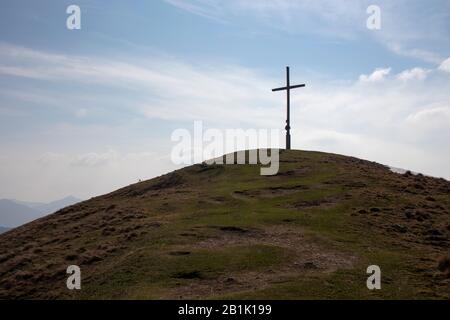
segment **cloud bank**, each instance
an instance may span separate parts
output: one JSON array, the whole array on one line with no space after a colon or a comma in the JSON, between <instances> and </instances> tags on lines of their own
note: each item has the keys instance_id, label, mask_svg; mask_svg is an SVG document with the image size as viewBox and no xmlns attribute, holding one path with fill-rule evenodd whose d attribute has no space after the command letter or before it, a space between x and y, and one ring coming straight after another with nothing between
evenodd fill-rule
<instances>
[{"instance_id":1,"label":"cloud bank","mask_svg":"<svg viewBox=\"0 0 450 320\"><path fill-rule=\"evenodd\" d=\"M203 120L206 126L220 128L284 128L285 96L271 92L271 88L278 86L283 74L278 77L237 65L208 66L189 63L179 59L156 56L143 60L111 60L98 57L82 57L35 50L8 44L0 44L0 76L2 80L27 79L30 92L1 91L0 110L7 110L6 100L21 106L21 112L36 112L29 101L42 101L64 114L63 118L20 134L28 136L29 144L16 145L2 140L4 156L0 158L2 184L0 193L10 196L22 188L24 194L41 194L43 199L59 197L71 187L75 196L84 197L106 192L139 179L157 175L175 168L169 161L170 147L170 130L150 129L136 133L135 121L164 124L173 129L181 127L192 129L192 120ZM450 136L450 77L447 59L434 69L418 67L405 70L395 70L387 66L372 70L364 70L358 79L324 82L322 78L311 78L306 88L293 92L292 107L293 148L312 149L356 156L407 169L450 179L450 151L448 147ZM33 187L24 188L25 181L44 181L49 187L42 192ZM116 101L120 101L121 110L132 117L113 116ZM96 98L87 105L86 89ZM67 138L77 142L72 151L67 145ZM63 97L53 88L55 84L66 93ZM42 135L49 141L33 140ZM32 91L38 85L43 88L37 92ZM12 113L8 117L18 117Z\"/></svg>"}]
</instances>

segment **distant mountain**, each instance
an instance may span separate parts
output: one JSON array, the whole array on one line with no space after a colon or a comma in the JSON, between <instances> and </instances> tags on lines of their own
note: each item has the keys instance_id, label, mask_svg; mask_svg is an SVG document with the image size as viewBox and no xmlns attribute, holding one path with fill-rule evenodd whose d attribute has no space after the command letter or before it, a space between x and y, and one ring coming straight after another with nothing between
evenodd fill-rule
<instances>
[{"instance_id":1,"label":"distant mountain","mask_svg":"<svg viewBox=\"0 0 450 320\"><path fill-rule=\"evenodd\" d=\"M46 204L43 202L32 202L22 201L14 199L8 199L18 204L28 206L26 207L35 208Z\"/></svg>"},{"instance_id":2,"label":"distant mountain","mask_svg":"<svg viewBox=\"0 0 450 320\"><path fill-rule=\"evenodd\" d=\"M0 200L0 225L9 228L16 227L39 218L48 214L56 212L58 210L81 201L80 199L70 196L59 200L48 203L32 202L21 201L13 199L4 199Z\"/></svg>"},{"instance_id":3,"label":"distant mountain","mask_svg":"<svg viewBox=\"0 0 450 320\"><path fill-rule=\"evenodd\" d=\"M72 196L69 196L62 199L48 203L44 203L36 205L32 208L44 214L48 214L53 213L62 208L72 205L81 201L83 200L76 198Z\"/></svg>"},{"instance_id":4,"label":"distant mountain","mask_svg":"<svg viewBox=\"0 0 450 320\"><path fill-rule=\"evenodd\" d=\"M2 199L0 202L0 225L10 228L16 227L18 226L36 219L42 216L42 215L39 211L24 205L15 202L11 200L6 199Z\"/></svg>"},{"instance_id":5,"label":"distant mountain","mask_svg":"<svg viewBox=\"0 0 450 320\"><path fill-rule=\"evenodd\" d=\"M0 234L5 232L11 229L9 228L8 228L0 226Z\"/></svg>"}]
</instances>

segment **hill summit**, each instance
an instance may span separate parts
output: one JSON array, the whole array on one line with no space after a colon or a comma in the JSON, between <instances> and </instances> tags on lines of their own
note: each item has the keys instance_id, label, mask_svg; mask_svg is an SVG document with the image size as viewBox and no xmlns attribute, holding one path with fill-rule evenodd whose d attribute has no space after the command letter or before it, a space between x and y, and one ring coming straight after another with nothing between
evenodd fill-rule
<instances>
[{"instance_id":1,"label":"hill summit","mask_svg":"<svg viewBox=\"0 0 450 320\"><path fill-rule=\"evenodd\" d=\"M341 155L293 150L280 152L280 172L275 176L260 176L259 165L214 165L198 164L79 203L0 235L0 298L122 299L209 298L263 299L402 298L450 298L449 282L450 182L421 175L397 174L380 164ZM82 289L70 291L66 287L67 265L79 265L82 273ZM366 268L375 264L381 268L382 290L368 290Z\"/></svg>"}]
</instances>

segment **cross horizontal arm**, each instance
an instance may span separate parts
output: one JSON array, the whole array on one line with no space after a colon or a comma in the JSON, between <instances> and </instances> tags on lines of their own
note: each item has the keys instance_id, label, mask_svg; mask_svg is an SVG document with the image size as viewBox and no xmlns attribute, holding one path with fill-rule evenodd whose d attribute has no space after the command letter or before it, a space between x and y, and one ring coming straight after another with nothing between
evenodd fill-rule
<instances>
[{"instance_id":1,"label":"cross horizontal arm","mask_svg":"<svg viewBox=\"0 0 450 320\"><path fill-rule=\"evenodd\" d=\"M303 87L305 87L305 84L300 84L302 85L296 85L287 87L283 87L272 89L273 92L277 91L281 91L286 90L289 88L289 89L293 89Z\"/></svg>"}]
</instances>

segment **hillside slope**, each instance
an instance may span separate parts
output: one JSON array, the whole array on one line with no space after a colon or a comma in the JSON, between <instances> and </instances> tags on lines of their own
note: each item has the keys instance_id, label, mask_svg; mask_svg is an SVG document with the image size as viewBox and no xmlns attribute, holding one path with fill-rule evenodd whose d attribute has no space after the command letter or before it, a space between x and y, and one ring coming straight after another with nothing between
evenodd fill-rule
<instances>
[{"instance_id":1,"label":"hillside slope","mask_svg":"<svg viewBox=\"0 0 450 320\"><path fill-rule=\"evenodd\" d=\"M440 298L450 298L449 261L444 258L449 254L450 210L450 182L443 179L392 173L386 166L354 158L317 152L283 151L281 155L280 173L276 176L260 176L257 165L194 165L154 179L129 186L108 194L63 209L53 214L0 235L0 298L82 298L143 299L180 298L270 298L274 299L327 298ZM80 265L82 272L82 291L66 290L66 267L72 264ZM366 268L373 264L380 265L382 273L382 290L369 291L366 286Z\"/></svg>"}]
</instances>

